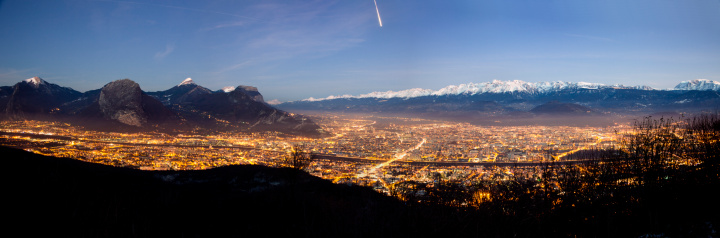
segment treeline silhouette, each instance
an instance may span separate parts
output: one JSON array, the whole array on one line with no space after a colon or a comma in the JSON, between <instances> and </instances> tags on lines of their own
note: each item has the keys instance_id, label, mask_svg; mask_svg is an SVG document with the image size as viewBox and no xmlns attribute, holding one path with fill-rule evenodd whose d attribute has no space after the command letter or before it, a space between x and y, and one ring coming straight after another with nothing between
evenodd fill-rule
<instances>
[{"instance_id":1,"label":"treeline silhouette","mask_svg":"<svg viewBox=\"0 0 720 238\"><path fill-rule=\"evenodd\" d=\"M515 228L504 235L540 237L544 236L621 237L657 236L690 237L716 237L720 234L716 230L720 224L720 203L716 194L720 186L720 118L719 114L707 114L687 118L674 119L647 117L636 122L632 132L623 135L617 148L606 149L592 148L569 155L566 159L583 160L580 164L561 164L547 163L531 168L515 168L510 176L504 178L486 177L472 181L462 181L436 174L431 182L401 182L392 185L391 194L415 206L454 206L463 214L481 214L491 219L496 227Z\"/></svg>"}]
</instances>

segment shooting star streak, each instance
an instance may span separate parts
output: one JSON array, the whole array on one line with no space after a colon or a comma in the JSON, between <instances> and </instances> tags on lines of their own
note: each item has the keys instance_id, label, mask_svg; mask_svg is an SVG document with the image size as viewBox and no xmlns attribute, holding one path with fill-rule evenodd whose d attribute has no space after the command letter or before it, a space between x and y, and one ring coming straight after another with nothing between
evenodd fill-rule
<instances>
[{"instance_id":1,"label":"shooting star streak","mask_svg":"<svg viewBox=\"0 0 720 238\"><path fill-rule=\"evenodd\" d=\"M382 27L382 23L381 18L379 12L379 11L376 0L374 0L375 5L377 14L378 16L379 26Z\"/></svg>"}]
</instances>

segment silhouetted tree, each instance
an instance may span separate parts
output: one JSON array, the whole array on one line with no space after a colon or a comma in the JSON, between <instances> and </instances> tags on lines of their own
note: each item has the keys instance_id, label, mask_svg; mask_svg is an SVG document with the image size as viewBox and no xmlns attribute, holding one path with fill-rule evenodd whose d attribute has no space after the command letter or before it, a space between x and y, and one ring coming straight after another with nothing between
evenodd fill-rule
<instances>
[{"instance_id":1,"label":"silhouetted tree","mask_svg":"<svg viewBox=\"0 0 720 238\"><path fill-rule=\"evenodd\" d=\"M631 162L632 171L639 179L640 185L647 188L654 188L660 186L661 180L667 178L671 169L681 160L685 159L685 130L682 130L679 121L672 119L646 117L641 121L636 121L633 135L627 137L623 142L628 158Z\"/></svg>"},{"instance_id":2,"label":"silhouetted tree","mask_svg":"<svg viewBox=\"0 0 720 238\"><path fill-rule=\"evenodd\" d=\"M717 181L718 179L717 172L720 168L720 114L717 113L713 114L705 114L696 116L689 120L687 120L686 126L688 141L685 146L688 148L687 155L697 160L702 171L710 179Z\"/></svg>"},{"instance_id":3,"label":"silhouetted tree","mask_svg":"<svg viewBox=\"0 0 720 238\"><path fill-rule=\"evenodd\" d=\"M570 235L612 237L636 232L640 234L669 232L681 236L688 236L688 232L699 232L695 227L683 232L683 226L700 224L717 220L716 215L720 208L708 191L717 191L720 178L720 114L698 116L687 119L646 118L636 122L632 131L626 134L616 148L591 148L568 155L565 159L583 161L572 164L554 161L540 164L534 168L512 167L510 175L480 176L474 181L454 180L450 174L432 174L427 182L405 181L392 184L389 192L410 204L420 204L443 207L450 206L459 211L475 210L508 227L536 228L540 230L567 232L561 234L551 233L538 236L566 236ZM549 150L545 152L550 158L553 153Z\"/></svg>"},{"instance_id":4,"label":"silhouetted tree","mask_svg":"<svg viewBox=\"0 0 720 238\"><path fill-rule=\"evenodd\" d=\"M304 170L309 167L310 164L317 158L316 154L311 153L307 152L300 146L296 145L297 146L293 146L286 156L283 158L283 162L284 162L286 166L300 170Z\"/></svg>"}]
</instances>

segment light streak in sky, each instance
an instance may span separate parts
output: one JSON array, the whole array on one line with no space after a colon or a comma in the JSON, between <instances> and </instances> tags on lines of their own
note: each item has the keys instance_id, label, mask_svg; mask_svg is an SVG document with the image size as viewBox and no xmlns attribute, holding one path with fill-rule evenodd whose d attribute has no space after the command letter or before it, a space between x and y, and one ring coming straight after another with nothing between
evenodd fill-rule
<instances>
[{"instance_id":1,"label":"light streak in sky","mask_svg":"<svg viewBox=\"0 0 720 238\"><path fill-rule=\"evenodd\" d=\"M376 0L374 0L375 5L377 14L378 15L378 19L380 27L382 27L382 23L381 18L379 13L379 9L378 9Z\"/></svg>"}]
</instances>

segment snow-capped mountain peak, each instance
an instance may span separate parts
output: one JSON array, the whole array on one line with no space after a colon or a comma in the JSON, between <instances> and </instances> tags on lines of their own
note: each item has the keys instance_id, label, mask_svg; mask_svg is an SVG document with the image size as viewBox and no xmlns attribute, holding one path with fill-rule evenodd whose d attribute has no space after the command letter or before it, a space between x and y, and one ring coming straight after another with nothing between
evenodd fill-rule
<instances>
[{"instance_id":1,"label":"snow-capped mountain peak","mask_svg":"<svg viewBox=\"0 0 720 238\"><path fill-rule=\"evenodd\" d=\"M195 84L191 78L186 78L185 80L181 82L178 86L187 85L193 85Z\"/></svg>"},{"instance_id":2,"label":"snow-capped mountain peak","mask_svg":"<svg viewBox=\"0 0 720 238\"><path fill-rule=\"evenodd\" d=\"M234 91L237 88L233 86L226 86L228 87L223 87L221 90L227 93Z\"/></svg>"},{"instance_id":3,"label":"snow-capped mountain peak","mask_svg":"<svg viewBox=\"0 0 720 238\"><path fill-rule=\"evenodd\" d=\"M694 79L696 80L687 81L683 81L679 83L679 84L675 86L674 90L698 90L703 91L708 90L719 91L720 89L720 82L712 80L704 79Z\"/></svg>"},{"instance_id":4,"label":"snow-capped mountain peak","mask_svg":"<svg viewBox=\"0 0 720 238\"><path fill-rule=\"evenodd\" d=\"M33 77L25 80L23 81L32 85L36 88L39 87L40 84L44 84L45 82L44 80L36 76L37 77Z\"/></svg>"},{"instance_id":5,"label":"snow-capped mountain peak","mask_svg":"<svg viewBox=\"0 0 720 238\"><path fill-rule=\"evenodd\" d=\"M450 85L435 91L436 90L418 88L396 91L375 92L358 95L345 95L331 96L324 98L309 98L301 101L318 101L345 98L410 98L424 96L433 96L456 95L466 94L471 95L487 93L528 93L532 94L547 93L567 89L599 89L604 88L627 89L651 89L646 86L637 86L631 87L620 85L615 85L609 86L597 83L580 82L576 83L557 81L532 83L519 80L504 81L494 80L490 82L471 83L456 85Z\"/></svg>"}]
</instances>

